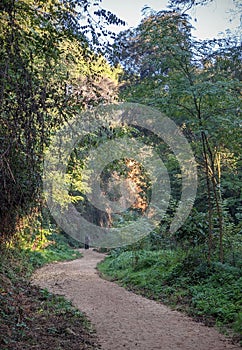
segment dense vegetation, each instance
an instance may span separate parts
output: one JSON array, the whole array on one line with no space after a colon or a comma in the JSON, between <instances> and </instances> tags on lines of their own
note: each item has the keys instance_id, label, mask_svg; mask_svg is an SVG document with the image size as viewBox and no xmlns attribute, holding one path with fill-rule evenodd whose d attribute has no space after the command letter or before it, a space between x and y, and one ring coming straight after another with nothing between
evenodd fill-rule
<instances>
[{"instance_id":1,"label":"dense vegetation","mask_svg":"<svg viewBox=\"0 0 242 350\"><path fill-rule=\"evenodd\" d=\"M124 24L115 15L101 8L101 1L74 0L20 0L3 0L0 5L0 191L1 315L3 337L1 341L5 349L17 349L18 343L31 337L29 319L36 320L26 307L18 308L17 299L24 305L29 292L35 299L37 312L42 303L63 316L59 308L59 301L46 293L31 289L26 281L33 269L47 262L77 257L69 247L70 241L63 243L63 235L57 234L43 196L42 179L44 157L52 136L65 123L69 123L75 115L98 106L119 101L138 103L153 107L175 121L191 145L198 168L198 185L197 196L189 217L181 228L175 232L170 232L170 226L181 197L181 167L175 155L161 138L137 125L112 125L112 121L93 133L83 138L72 152L67 169L69 190L68 195L80 212L95 225L122 227L145 214L152 194L151 181L143 165L131 158L116 160L103 170L101 188L113 202L122 196L118 187L110 190L110 183L124 179L129 181L138 195L132 206L123 213L110 214L109 208L104 212L89 204L86 195L88 189L83 174L89 150L98 147L107 140L131 137L154 149L161 158L169 174L171 186L171 197L166 215L150 235L133 245L114 250L100 268L102 272L135 291L176 306L207 322L232 328L238 334L241 330L242 315L241 304L241 252L242 207L241 194L241 44L237 33L228 33L224 38L205 41L196 40L191 34L191 23L186 11L197 4L191 0L170 2L170 11L156 12L149 8L143 9L144 18L137 28L123 31L116 37L105 28L109 24ZM76 313L65 304L66 315L72 314L74 324ZM196 3L205 5L213 0L201 0ZM50 329L50 333L59 335L58 329ZM107 40L108 35L113 41L112 46ZM239 13L241 4L235 1Z\"/></svg>"},{"instance_id":2,"label":"dense vegetation","mask_svg":"<svg viewBox=\"0 0 242 350\"><path fill-rule=\"evenodd\" d=\"M99 265L99 270L105 278L116 282L137 293L160 302L163 302L194 317L196 320L201 321L210 326L215 325L227 334L234 336L234 340L240 340L241 324L241 289L242 285L241 268L215 262L210 265L206 264L206 258L200 249L194 249L187 252L181 249L160 249L156 246L152 247L149 241L145 242L135 250L134 247L127 249L114 250L104 262Z\"/></svg>"},{"instance_id":3,"label":"dense vegetation","mask_svg":"<svg viewBox=\"0 0 242 350\"><path fill-rule=\"evenodd\" d=\"M2 350L13 349L33 349L33 347L40 350L52 348L70 349L97 349L97 344L94 336L92 327L84 315L76 310L73 306L62 297L53 295L46 290L42 290L30 284L29 278L36 267L41 267L43 264L61 260L71 260L81 257L80 253L73 248L78 247L77 242L72 241L57 233L57 229L53 227L52 231L44 231L26 240L26 233L18 242L12 243L0 258L0 346ZM70 243L74 247L70 248Z\"/></svg>"},{"instance_id":4,"label":"dense vegetation","mask_svg":"<svg viewBox=\"0 0 242 350\"><path fill-rule=\"evenodd\" d=\"M100 53L100 44L95 52L90 48L98 44L97 38L103 30L102 17L106 22L119 23L117 18L104 10L97 14L100 24L96 24L89 12L90 3L86 1L5 1L1 2L0 39L1 50L0 63L0 74L1 78L0 93L0 135L1 139L0 178L1 193L0 218L1 241L10 238L16 231L20 225L23 217L37 211L42 202L41 176L43 169L43 153L49 142L51 134L66 121L85 108L106 101L111 102L116 95L117 71L111 67ZM80 25L79 20L84 15L89 25ZM92 39L88 37L90 31L92 35ZM96 11L100 8L97 2Z\"/></svg>"},{"instance_id":5,"label":"dense vegetation","mask_svg":"<svg viewBox=\"0 0 242 350\"><path fill-rule=\"evenodd\" d=\"M109 48L108 41L103 39L107 34L106 23L123 23L115 15L101 8L99 0L94 3L85 0L69 1L51 0L47 1L37 0L2 0L0 6L0 186L0 349L60 348L65 349L91 349L98 348L85 318L61 298L53 296L30 286L28 280L34 268L48 262L78 258L78 254L70 248L70 239L66 242L56 228L52 230L53 223L49 218L42 194L42 177L44 153L49 144L51 135L66 121L70 120L74 114L86 108L105 101L111 102L116 96L118 70L112 68L104 57L103 50Z\"/></svg>"},{"instance_id":6,"label":"dense vegetation","mask_svg":"<svg viewBox=\"0 0 242 350\"><path fill-rule=\"evenodd\" d=\"M193 149L198 168L198 188L196 200L190 215L182 227L172 235L168 229L180 198L179 166L170 151L158 137L146 134L146 143L154 145L167 166L173 188L169 210L165 218L150 236L134 245L112 251L109 257L99 267L101 272L129 288L157 300L169 303L210 324L230 327L237 333L241 333L242 323L241 289L242 285L241 264L241 160L240 156L241 144L241 45L235 36L206 41L198 41L192 37L189 18L185 13L169 11L156 12L147 7L144 11L145 17L138 27L120 33L116 41L114 62L120 62L124 69L121 84L120 95L125 101L141 103L157 108L175 121L182 129ZM194 4L190 1L184 2L176 1L173 5L189 7ZM136 137L140 137L139 129Z\"/></svg>"}]
</instances>

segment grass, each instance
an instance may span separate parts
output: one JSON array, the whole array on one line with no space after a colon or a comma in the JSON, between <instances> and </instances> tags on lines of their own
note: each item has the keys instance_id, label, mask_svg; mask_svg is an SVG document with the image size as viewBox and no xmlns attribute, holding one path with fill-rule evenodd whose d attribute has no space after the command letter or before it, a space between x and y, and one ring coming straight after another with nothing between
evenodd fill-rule
<instances>
[{"instance_id":1,"label":"grass","mask_svg":"<svg viewBox=\"0 0 242 350\"><path fill-rule=\"evenodd\" d=\"M64 236L53 232L45 231L32 237L26 238L19 237L18 241L7 246L1 248L0 261L0 349L5 350L32 349L45 350L49 349L58 350L79 350L86 349L93 350L99 348L91 325L86 318L84 314L74 308L70 302L66 301L63 297L54 295L45 290L30 285L29 278L34 270L38 267L50 262L75 259L82 256L77 250L70 247L68 239Z\"/></svg>"},{"instance_id":2,"label":"grass","mask_svg":"<svg viewBox=\"0 0 242 350\"><path fill-rule=\"evenodd\" d=\"M179 310L185 311L192 316L208 325L216 325L230 333L233 331L234 339L238 340L241 336L242 324L242 304L241 300L242 280L241 269L229 265L217 263L213 263L209 266L198 252L192 252L188 253L181 250L164 250L154 251L141 250L137 251L124 251L120 253L112 252L98 267L99 271L104 275L129 289L153 299L163 302Z\"/></svg>"}]
</instances>

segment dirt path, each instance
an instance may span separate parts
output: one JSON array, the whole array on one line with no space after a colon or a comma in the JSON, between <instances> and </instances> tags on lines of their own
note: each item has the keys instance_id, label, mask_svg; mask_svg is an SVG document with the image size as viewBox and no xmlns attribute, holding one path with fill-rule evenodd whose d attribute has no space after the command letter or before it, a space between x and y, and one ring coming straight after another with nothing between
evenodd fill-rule
<instances>
[{"instance_id":1,"label":"dirt path","mask_svg":"<svg viewBox=\"0 0 242 350\"><path fill-rule=\"evenodd\" d=\"M99 277L95 268L97 263L103 259L105 255L89 250L84 252L84 258L69 262L50 264L36 271L33 277L34 283L54 293L65 295L66 298L72 301L74 305L82 311L86 313L96 329L98 338L103 350L136 350L207 350L242 349L238 346L229 344L225 338L214 329L206 327L201 324L195 322L182 314L154 301L152 301L132 293L119 286L114 283L104 280Z\"/></svg>"}]
</instances>

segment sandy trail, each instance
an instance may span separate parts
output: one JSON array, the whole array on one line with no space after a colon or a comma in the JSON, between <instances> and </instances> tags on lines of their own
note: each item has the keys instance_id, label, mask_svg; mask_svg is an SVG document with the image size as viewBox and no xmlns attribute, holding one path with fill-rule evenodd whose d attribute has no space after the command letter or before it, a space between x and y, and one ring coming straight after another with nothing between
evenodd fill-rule
<instances>
[{"instance_id":1,"label":"sandy trail","mask_svg":"<svg viewBox=\"0 0 242 350\"><path fill-rule=\"evenodd\" d=\"M136 350L222 350L227 349L232 350L241 350L240 347L229 343L225 338L214 329L195 322L190 318L161 304L137 295L113 283L100 278L95 268L97 263L102 260L105 256L90 249L86 251L81 250L84 255L83 258L69 262L64 262L47 265L36 271L33 277L33 283L43 288L47 288L50 292L63 295L74 304L77 308L86 313L96 329L98 338L103 350Z\"/></svg>"}]
</instances>

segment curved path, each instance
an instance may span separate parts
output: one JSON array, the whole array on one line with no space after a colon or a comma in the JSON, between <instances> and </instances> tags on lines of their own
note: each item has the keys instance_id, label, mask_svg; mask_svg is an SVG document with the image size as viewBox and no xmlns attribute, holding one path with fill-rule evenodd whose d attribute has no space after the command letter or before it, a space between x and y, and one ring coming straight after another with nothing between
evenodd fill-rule
<instances>
[{"instance_id":1,"label":"curved path","mask_svg":"<svg viewBox=\"0 0 242 350\"><path fill-rule=\"evenodd\" d=\"M85 251L81 250L85 257L69 262L64 262L47 265L36 271L33 277L33 283L38 285L43 288L47 288L50 292L64 295L67 299L72 301L74 305L86 314L96 329L99 342L104 350L136 350L233 350L237 350L241 349L240 347L229 343L226 339L213 328L209 328L201 324L195 322L188 317L161 304L130 292L112 282L107 281L100 278L95 268L97 263L103 259L105 255L89 250Z\"/></svg>"}]
</instances>

